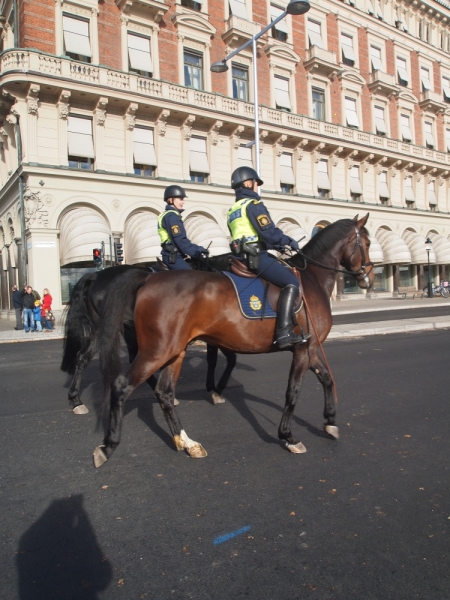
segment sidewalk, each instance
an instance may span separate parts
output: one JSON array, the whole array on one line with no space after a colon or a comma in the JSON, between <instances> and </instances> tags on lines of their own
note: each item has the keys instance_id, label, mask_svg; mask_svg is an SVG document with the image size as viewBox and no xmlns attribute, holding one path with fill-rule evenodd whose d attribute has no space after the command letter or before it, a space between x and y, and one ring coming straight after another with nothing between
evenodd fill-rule
<instances>
[{"instance_id":1,"label":"sidewalk","mask_svg":"<svg viewBox=\"0 0 450 600\"><path fill-rule=\"evenodd\" d=\"M374 299L348 300L332 302L332 315L342 315L360 313L380 313L379 317L373 318L366 323L342 324L333 326L327 339L340 339L374 335L380 335L438 329L450 328L450 299L438 298L420 298L403 300L397 298L386 297ZM58 324L51 333L41 332L28 333L14 330L15 321L0 319L0 344L22 342L64 339L63 328L61 321L61 317L57 318ZM438 307L448 305L449 312L448 316L436 316L402 319L402 310L414 308ZM382 320L382 311L398 311L398 320Z\"/></svg>"}]
</instances>

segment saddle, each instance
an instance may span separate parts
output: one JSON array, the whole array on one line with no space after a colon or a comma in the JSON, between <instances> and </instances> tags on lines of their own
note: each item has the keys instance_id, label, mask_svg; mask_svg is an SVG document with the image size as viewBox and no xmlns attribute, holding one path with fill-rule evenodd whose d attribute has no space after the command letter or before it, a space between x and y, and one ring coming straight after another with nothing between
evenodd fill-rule
<instances>
[{"instance_id":1,"label":"saddle","mask_svg":"<svg viewBox=\"0 0 450 600\"><path fill-rule=\"evenodd\" d=\"M230 272L237 276L247 278L249 279L258 277L256 274L249 270L246 264L242 261L233 256L229 260L229 266ZM279 297L281 292L281 288L272 283L267 281L263 277L259 277L266 288L266 295L270 306L275 313L277 312ZM298 295L295 304L296 306L295 313L301 308L300 303L301 297ZM298 271L294 268L289 267L297 278L299 279Z\"/></svg>"}]
</instances>

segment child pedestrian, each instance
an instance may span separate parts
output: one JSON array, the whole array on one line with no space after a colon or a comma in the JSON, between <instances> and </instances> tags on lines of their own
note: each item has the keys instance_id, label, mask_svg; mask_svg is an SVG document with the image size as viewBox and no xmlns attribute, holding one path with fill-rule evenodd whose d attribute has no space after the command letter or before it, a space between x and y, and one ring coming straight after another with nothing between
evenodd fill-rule
<instances>
[{"instance_id":1,"label":"child pedestrian","mask_svg":"<svg viewBox=\"0 0 450 600\"><path fill-rule=\"evenodd\" d=\"M42 332L41 317L41 311L40 304L41 304L40 300L36 300L35 302L35 306L33 310L34 324L34 331Z\"/></svg>"}]
</instances>

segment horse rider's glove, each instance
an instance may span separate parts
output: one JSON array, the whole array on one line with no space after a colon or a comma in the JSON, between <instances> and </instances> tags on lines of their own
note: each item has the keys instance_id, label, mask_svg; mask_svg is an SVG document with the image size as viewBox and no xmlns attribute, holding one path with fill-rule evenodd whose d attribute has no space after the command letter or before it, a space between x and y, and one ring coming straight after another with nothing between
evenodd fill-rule
<instances>
[{"instance_id":1,"label":"horse rider's glove","mask_svg":"<svg viewBox=\"0 0 450 600\"><path fill-rule=\"evenodd\" d=\"M299 245L297 241L292 239L289 244L291 249L295 251L298 251L299 249Z\"/></svg>"},{"instance_id":2,"label":"horse rider's glove","mask_svg":"<svg viewBox=\"0 0 450 600\"><path fill-rule=\"evenodd\" d=\"M206 249L202 247L199 247L196 254L196 258L200 259L204 257L204 256L207 257L209 256L209 250Z\"/></svg>"}]
</instances>

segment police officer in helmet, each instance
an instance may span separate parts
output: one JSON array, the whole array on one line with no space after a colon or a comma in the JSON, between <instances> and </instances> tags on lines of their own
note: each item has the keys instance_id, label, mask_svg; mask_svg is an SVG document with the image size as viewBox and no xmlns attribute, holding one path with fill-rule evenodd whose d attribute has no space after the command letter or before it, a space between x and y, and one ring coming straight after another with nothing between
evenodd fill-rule
<instances>
[{"instance_id":1,"label":"police officer in helmet","mask_svg":"<svg viewBox=\"0 0 450 600\"><path fill-rule=\"evenodd\" d=\"M182 213L186 196L185 190L180 185L170 185L165 189L164 198L166 205L164 212L158 217L158 233L160 237L162 248L161 254L163 262L172 270L182 270L190 269L189 265L185 262L184 258L188 255L194 258L201 258L205 255L209 255L208 250L195 244L191 243L187 237L181 214Z\"/></svg>"},{"instance_id":2,"label":"police officer in helmet","mask_svg":"<svg viewBox=\"0 0 450 600\"><path fill-rule=\"evenodd\" d=\"M236 202L229 210L227 220L232 239L231 246L233 252L246 262L248 267L258 275L261 274L265 279L282 288L279 300L276 328L276 340L281 350L300 344L306 343L310 336L297 334L294 330L294 307L296 299L300 291L300 285L298 280L292 272L268 254L267 250L288 246L294 250L299 250L298 242L284 234L281 229L275 226L257 191L259 186L263 184L256 171L252 168L245 166L237 168L233 173L231 180L231 187L235 190Z\"/></svg>"}]
</instances>

